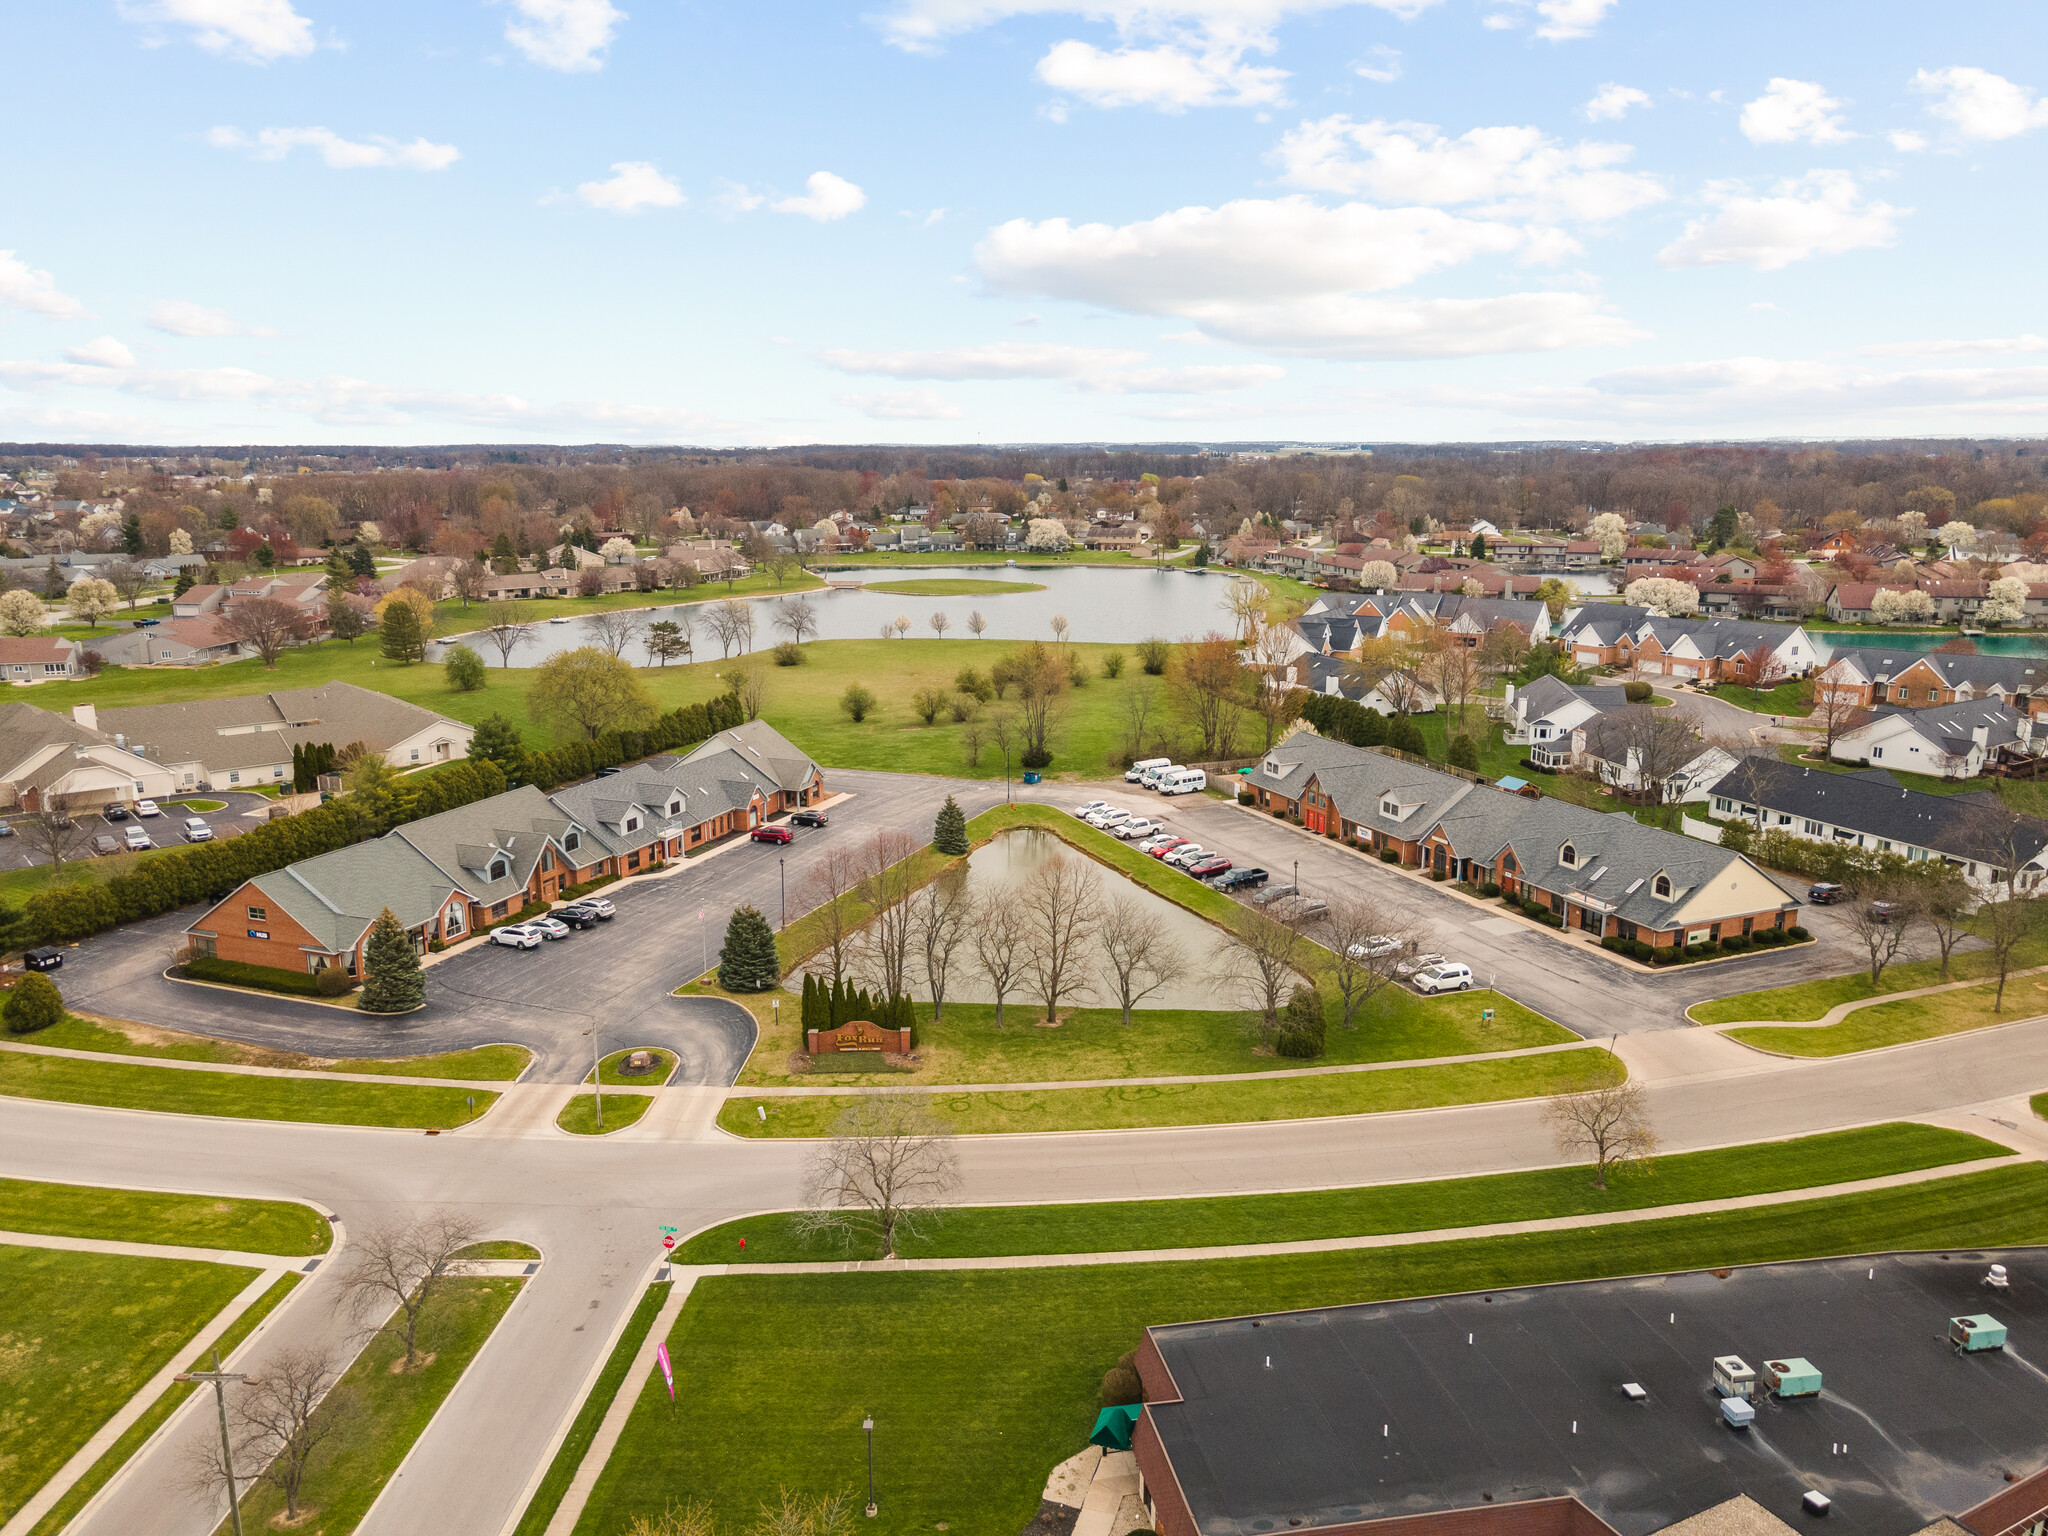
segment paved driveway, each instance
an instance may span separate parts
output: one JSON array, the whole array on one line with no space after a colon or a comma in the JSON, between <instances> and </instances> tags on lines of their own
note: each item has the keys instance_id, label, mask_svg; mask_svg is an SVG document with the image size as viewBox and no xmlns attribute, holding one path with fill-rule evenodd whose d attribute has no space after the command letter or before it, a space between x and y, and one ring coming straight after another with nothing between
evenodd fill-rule
<instances>
[{"instance_id":1,"label":"paved driveway","mask_svg":"<svg viewBox=\"0 0 2048 1536\"><path fill-rule=\"evenodd\" d=\"M95 835L108 834L122 842L129 827L141 827L161 849L185 844L184 821L196 813L212 828L216 840L238 836L260 824L260 814L272 803L262 796L240 791L198 796L202 801L227 802L218 812L194 813L167 799L158 801L162 814L153 818L133 817L115 823L96 813L78 815L77 849L70 857L77 861L92 857L88 851ZM0 871L47 865L47 855L36 850L31 838L17 835L0 839Z\"/></svg>"},{"instance_id":2,"label":"paved driveway","mask_svg":"<svg viewBox=\"0 0 2048 1536\"><path fill-rule=\"evenodd\" d=\"M928 842L937 809L952 792L970 816L1002 799L1002 786L904 775L833 771L827 788L854 796L831 810L828 828L802 829L788 846L739 843L689 863L675 877L620 881L603 892L619 909L615 920L529 952L475 942L428 968L427 1007L398 1019L381 1020L327 1006L192 985L162 977L199 909L190 909L95 937L72 950L56 979L74 1009L321 1056L400 1056L510 1041L534 1049L537 1059L526 1081L575 1082L589 1069L590 1042L582 1032L596 1026L603 1051L646 1045L672 1048L681 1058L678 1083L726 1084L735 1077L755 1039L752 1020L727 1002L668 995L717 956L731 911L749 904L779 922L785 867L792 919L802 911L803 881L825 848L851 846L879 830L902 831Z\"/></svg>"}]
</instances>

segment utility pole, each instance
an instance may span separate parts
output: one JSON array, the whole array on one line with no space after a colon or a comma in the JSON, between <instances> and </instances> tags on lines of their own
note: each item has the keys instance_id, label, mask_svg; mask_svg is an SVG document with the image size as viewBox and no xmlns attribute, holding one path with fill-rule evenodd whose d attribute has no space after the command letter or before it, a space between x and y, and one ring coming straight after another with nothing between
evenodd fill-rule
<instances>
[{"instance_id":1,"label":"utility pole","mask_svg":"<svg viewBox=\"0 0 2048 1536\"><path fill-rule=\"evenodd\" d=\"M212 1352L213 1370L209 1372L188 1372L177 1375L174 1379L181 1382L210 1382L214 1388L220 1425L221 1443L232 1525L235 1536L243 1536L236 1477L232 1457L232 1448L225 1408L224 1383L254 1384L259 1378L221 1370L219 1352L216 1346Z\"/></svg>"}]
</instances>

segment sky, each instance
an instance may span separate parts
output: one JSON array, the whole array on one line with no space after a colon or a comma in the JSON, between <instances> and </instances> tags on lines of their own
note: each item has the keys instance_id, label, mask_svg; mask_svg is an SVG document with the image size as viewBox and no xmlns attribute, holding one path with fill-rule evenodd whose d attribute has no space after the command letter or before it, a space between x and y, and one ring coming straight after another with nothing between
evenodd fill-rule
<instances>
[{"instance_id":1,"label":"sky","mask_svg":"<svg viewBox=\"0 0 2048 1536\"><path fill-rule=\"evenodd\" d=\"M515 442L683 444L1600 440L2048 433L2048 214L2039 195L2048 145L2048 7L1771 0L871 0L867 6L754 0L71 0L8 8L0 35L15 76L53 87L15 105L0 152L0 440L202 444Z\"/></svg>"}]
</instances>

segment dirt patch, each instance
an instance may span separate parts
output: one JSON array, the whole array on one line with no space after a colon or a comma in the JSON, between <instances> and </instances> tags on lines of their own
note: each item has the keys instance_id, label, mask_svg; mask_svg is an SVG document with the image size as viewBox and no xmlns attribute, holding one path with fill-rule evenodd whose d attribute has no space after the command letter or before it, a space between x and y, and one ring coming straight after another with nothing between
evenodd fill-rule
<instances>
[{"instance_id":1,"label":"dirt patch","mask_svg":"<svg viewBox=\"0 0 2048 1536\"><path fill-rule=\"evenodd\" d=\"M320 1512L317 1507L308 1506L301 1509L296 1516L287 1516L282 1510L267 1522L269 1528L279 1530L296 1530L304 1527L318 1516Z\"/></svg>"},{"instance_id":2,"label":"dirt patch","mask_svg":"<svg viewBox=\"0 0 2048 1536\"><path fill-rule=\"evenodd\" d=\"M1038 1515L1025 1527L1022 1536L1070 1536L1078 1519L1080 1509L1042 1500Z\"/></svg>"},{"instance_id":3,"label":"dirt patch","mask_svg":"<svg viewBox=\"0 0 2048 1536\"><path fill-rule=\"evenodd\" d=\"M296 1068L305 1067L318 1059L207 1036L172 1030L128 1020L78 1012L78 1017L142 1046L170 1048L192 1045L216 1046L225 1054L230 1064Z\"/></svg>"},{"instance_id":4,"label":"dirt patch","mask_svg":"<svg viewBox=\"0 0 2048 1536\"><path fill-rule=\"evenodd\" d=\"M414 1373L424 1370L433 1363L437 1356L435 1352L427 1352L420 1355L410 1370ZM404 1357L402 1356L389 1366L389 1373L394 1375L405 1373L407 1369Z\"/></svg>"}]
</instances>

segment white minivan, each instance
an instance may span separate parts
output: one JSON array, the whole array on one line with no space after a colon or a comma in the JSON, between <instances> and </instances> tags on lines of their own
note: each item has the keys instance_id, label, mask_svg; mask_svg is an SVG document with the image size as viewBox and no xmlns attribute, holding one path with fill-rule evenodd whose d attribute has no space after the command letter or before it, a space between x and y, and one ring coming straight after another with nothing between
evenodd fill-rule
<instances>
[{"instance_id":1,"label":"white minivan","mask_svg":"<svg viewBox=\"0 0 2048 1536\"><path fill-rule=\"evenodd\" d=\"M1202 770L1183 767L1161 774L1157 782L1159 792L1166 795L1174 795L1199 792L1205 789L1207 784L1206 773Z\"/></svg>"},{"instance_id":2,"label":"white minivan","mask_svg":"<svg viewBox=\"0 0 2048 1536\"><path fill-rule=\"evenodd\" d=\"M1171 760L1166 758L1154 758L1134 762L1124 775L1125 782L1138 783L1144 780L1153 771L1171 766Z\"/></svg>"}]
</instances>

